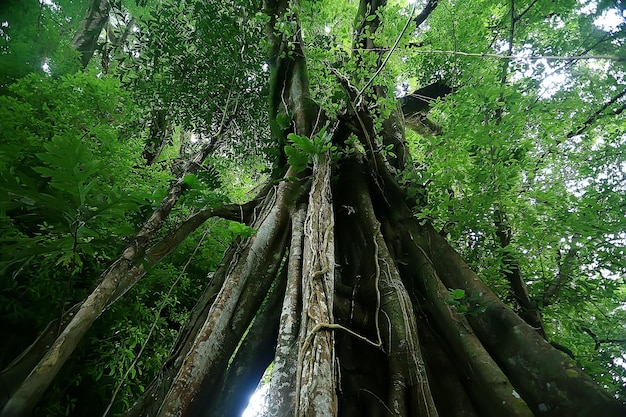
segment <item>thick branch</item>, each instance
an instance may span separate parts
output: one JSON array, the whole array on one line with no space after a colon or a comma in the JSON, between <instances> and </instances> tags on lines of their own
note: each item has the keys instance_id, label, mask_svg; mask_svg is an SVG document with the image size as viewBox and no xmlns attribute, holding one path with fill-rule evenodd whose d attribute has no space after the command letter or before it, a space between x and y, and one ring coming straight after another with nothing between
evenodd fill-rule
<instances>
[{"instance_id":1,"label":"thick branch","mask_svg":"<svg viewBox=\"0 0 626 417\"><path fill-rule=\"evenodd\" d=\"M84 69L89 62L95 51L99 35L108 21L111 7L109 0L91 0L85 17L81 22L77 31L72 41L72 45L77 51L81 53L81 63Z\"/></svg>"},{"instance_id":2,"label":"thick branch","mask_svg":"<svg viewBox=\"0 0 626 417\"><path fill-rule=\"evenodd\" d=\"M428 2L420 14L413 19L416 25L416 28L419 28L422 23L426 20L435 9L437 7L438 1L439 0L429 0Z\"/></svg>"},{"instance_id":3,"label":"thick branch","mask_svg":"<svg viewBox=\"0 0 626 417\"><path fill-rule=\"evenodd\" d=\"M464 316L453 310L446 302L452 298L448 291L440 280L428 258L417 246L410 245L407 249L417 248L417 251L413 250L412 263L418 269L421 280L425 286L434 319L443 333L458 362L461 371L469 382L466 388L483 416L520 416L533 417L533 412L519 395L509 380L485 349Z\"/></svg>"},{"instance_id":4,"label":"thick branch","mask_svg":"<svg viewBox=\"0 0 626 417\"><path fill-rule=\"evenodd\" d=\"M549 344L508 307L470 270L456 253L435 230L427 226L424 230L423 238L429 248L428 255L442 280L447 287L464 289L467 295L475 298L478 305L483 306L485 312L467 319L489 353L500 365L515 387L517 391L537 415L555 416L572 415L593 415L580 410L589 410L596 406L616 412L624 409L590 378L577 368L569 358Z\"/></svg>"},{"instance_id":5,"label":"thick branch","mask_svg":"<svg viewBox=\"0 0 626 417\"><path fill-rule=\"evenodd\" d=\"M232 262L227 267L227 277L204 322L192 336L193 341L163 402L157 415L161 417L184 415L197 393L201 391L205 392L215 389L215 379L211 379L209 375L220 375L228 364L228 360L255 314L263 298L259 294L265 294L273 281L282 260L288 238L289 207L299 200L301 194L305 189L305 183L298 181L285 181L278 184L275 199L268 201L264 211L252 226L256 229L257 233L242 244L242 249L236 253ZM293 172L289 171L287 175L292 176Z\"/></svg>"}]
</instances>

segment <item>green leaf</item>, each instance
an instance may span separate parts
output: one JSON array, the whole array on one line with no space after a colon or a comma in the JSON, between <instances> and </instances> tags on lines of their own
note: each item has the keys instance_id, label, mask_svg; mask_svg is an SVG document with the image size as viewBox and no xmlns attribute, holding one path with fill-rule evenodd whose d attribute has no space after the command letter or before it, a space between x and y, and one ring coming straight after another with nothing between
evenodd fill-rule
<instances>
[{"instance_id":1,"label":"green leaf","mask_svg":"<svg viewBox=\"0 0 626 417\"><path fill-rule=\"evenodd\" d=\"M462 289L451 289L450 292L450 296L455 300L460 300L464 298L465 296L465 291Z\"/></svg>"},{"instance_id":2,"label":"green leaf","mask_svg":"<svg viewBox=\"0 0 626 417\"><path fill-rule=\"evenodd\" d=\"M292 146L285 146L284 149L286 156L287 154L288 162L295 171L298 172L305 170L311 158L303 151Z\"/></svg>"},{"instance_id":3,"label":"green leaf","mask_svg":"<svg viewBox=\"0 0 626 417\"><path fill-rule=\"evenodd\" d=\"M228 230L236 235L246 238L250 237L257 233L255 229L248 226L238 222L232 221L229 223Z\"/></svg>"},{"instance_id":4,"label":"green leaf","mask_svg":"<svg viewBox=\"0 0 626 417\"><path fill-rule=\"evenodd\" d=\"M316 153L317 149L315 145L309 138L292 133L290 133L287 138L298 148L304 152L312 155Z\"/></svg>"}]
</instances>

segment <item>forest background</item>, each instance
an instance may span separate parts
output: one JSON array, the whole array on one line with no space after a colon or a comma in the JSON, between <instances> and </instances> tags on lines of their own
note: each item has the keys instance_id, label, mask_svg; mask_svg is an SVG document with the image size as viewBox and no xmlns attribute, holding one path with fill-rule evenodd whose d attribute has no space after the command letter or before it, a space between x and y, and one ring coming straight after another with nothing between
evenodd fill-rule
<instances>
[{"instance_id":1,"label":"forest background","mask_svg":"<svg viewBox=\"0 0 626 417\"><path fill-rule=\"evenodd\" d=\"M16 388L13 384L30 367L127 246L145 231L147 255L134 262L142 278L118 291L59 372L35 408L35 415L121 415L140 398L162 367L229 247L258 233L245 219L256 196L287 162L304 170L311 161L297 135L288 143L277 142L275 131L286 128L291 120L268 113L271 90L267 16L257 1L45 0L13 1L0 5L0 321L2 330L0 394L4 405ZM405 158L408 162L394 173L418 222L432 225L480 277L506 303L617 400L626 401L626 71L626 17L622 1L443 1L420 4L391 0L372 17L384 22L372 37L380 52L354 65L352 30L360 3L317 0L297 3L303 48L306 52L311 98L330 119L346 114L346 99L352 87L365 97L369 87L384 90L371 104L381 124L397 105L402 107L407 127L405 156L390 144L375 150L389 160ZM449 288L445 302L463 316L481 315L487 307L461 288ZM355 152L368 152L353 140L331 148L336 162ZM407 22L432 5L425 22L407 30ZM155 212L161 216L159 226L146 232ZM522 281L526 295L521 298L513 283ZM200 223L185 229L191 218Z\"/></svg>"}]
</instances>

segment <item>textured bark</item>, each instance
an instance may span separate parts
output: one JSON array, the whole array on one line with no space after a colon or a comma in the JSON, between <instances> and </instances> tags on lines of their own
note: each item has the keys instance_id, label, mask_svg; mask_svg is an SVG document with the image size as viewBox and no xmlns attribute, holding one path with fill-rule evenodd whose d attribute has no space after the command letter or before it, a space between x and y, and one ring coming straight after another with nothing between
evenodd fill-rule
<instances>
[{"instance_id":1,"label":"textured bark","mask_svg":"<svg viewBox=\"0 0 626 417\"><path fill-rule=\"evenodd\" d=\"M443 238L430 227L426 227L423 232L423 236L428 242L428 254L438 274L449 288L463 288L469 296L476 297L477 304L486 307L486 311L474 317L468 317L468 321L490 354L506 374L518 392L535 414L545 416L584 415L581 410L587 410L593 407L605 407L617 410L626 410L619 405L599 386L573 364L569 357L554 348L532 328L495 296L465 264L460 257L447 243Z\"/></svg>"},{"instance_id":2,"label":"textured bark","mask_svg":"<svg viewBox=\"0 0 626 417\"><path fill-rule=\"evenodd\" d=\"M375 209L370 192L364 182L364 178L360 176L353 180L358 184L356 200L357 213L367 230L373 237L375 264L376 309L381 309L376 315L378 337L388 358L389 387L386 407L393 416L439 416L432 395L418 338L417 325L412 302L403 283L387 242L381 231L380 222L376 219Z\"/></svg>"},{"instance_id":3,"label":"textured bark","mask_svg":"<svg viewBox=\"0 0 626 417\"><path fill-rule=\"evenodd\" d=\"M215 385L217 389L207 392L201 393L201 398L196 397L195 403L190 416L240 416L248 405L249 398L254 392L263 374L274 358L276 337L278 332L278 321L281 311L281 302L285 293L285 286L287 279L287 269L283 267L283 271L278 278L246 333L245 337L230 361L228 368L221 379Z\"/></svg>"},{"instance_id":4,"label":"textured bark","mask_svg":"<svg viewBox=\"0 0 626 417\"><path fill-rule=\"evenodd\" d=\"M270 408L267 413L271 416L285 416L292 415L295 409L296 375L298 356L298 346L297 341L300 328L300 318L299 311L301 291L302 247L304 232L304 222L306 214L306 207L302 206L292 214L292 232L289 252L286 290L281 312L279 328L269 395L269 402Z\"/></svg>"},{"instance_id":5,"label":"textured bark","mask_svg":"<svg viewBox=\"0 0 626 417\"><path fill-rule=\"evenodd\" d=\"M475 404L467 394L466 387L472 380L466 376L461 376L459 372L460 367L441 336L436 333L428 319L422 312L417 315L422 319L418 321L418 329L427 369L432 393L440 416L453 417L479 417Z\"/></svg>"},{"instance_id":6,"label":"textured bark","mask_svg":"<svg viewBox=\"0 0 626 417\"><path fill-rule=\"evenodd\" d=\"M334 335L330 325L334 324L333 307L335 259L334 254L334 218L330 185L331 172L329 154L314 156L313 181L309 197L307 213L304 225L303 259L302 272L302 310L296 382L296 416L312 416L329 417L337 415L337 400L336 393Z\"/></svg>"},{"instance_id":7,"label":"textured bark","mask_svg":"<svg viewBox=\"0 0 626 417\"><path fill-rule=\"evenodd\" d=\"M161 406L157 415L162 417L185 415L196 395L201 390L210 390L215 377L225 370L229 358L253 317L262 299L259 295L267 292L281 262L287 239L289 204L297 197L301 187L298 182L282 182L277 188L275 198L252 226L257 230L256 235L246 241L242 250L237 254L228 268L227 279L212 305L205 321L195 336L193 343L182 364Z\"/></svg>"},{"instance_id":8,"label":"textured bark","mask_svg":"<svg viewBox=\"0 0 626 417\"><path fill-rule=\"evenodd\" d=\"M485 349L476 335L465 317L454 310L446 301L451 299L450 294L437 275L427 256L417 250L412 257L417 272L424 282L428 303L429 310L447 342L454 355L458 369L468 382L466 389L483 416L517 416L532 417L533 413L522 399L506 376Z\"/></svg>"}]
</instances>

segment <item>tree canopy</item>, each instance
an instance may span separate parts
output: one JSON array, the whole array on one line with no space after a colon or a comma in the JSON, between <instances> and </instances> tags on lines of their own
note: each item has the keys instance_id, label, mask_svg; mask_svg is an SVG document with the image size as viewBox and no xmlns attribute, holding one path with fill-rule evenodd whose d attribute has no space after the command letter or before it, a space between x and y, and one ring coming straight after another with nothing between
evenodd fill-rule
<instances>
[{"instance_id":1,"label":"tree canopy","mask_svg":"<svg viewBox=\"0 0 626 417\"><path fill-rule=\"evenodd\" d=\"M270 388L265 403L267 415L367 415L421 416L558 415L575 409L582 417L618 411L626 396L626 15L623 1L585 0L432 1L333 0L80 0L11 1L0 6L0 319L4 341L0 349L0 415L240 415L257 383Z\"/></svg>"}]
</instances>

